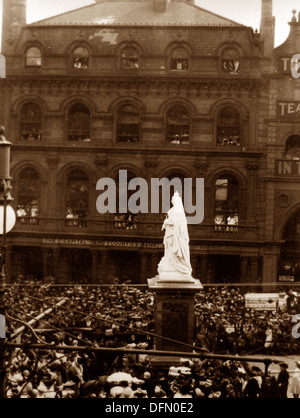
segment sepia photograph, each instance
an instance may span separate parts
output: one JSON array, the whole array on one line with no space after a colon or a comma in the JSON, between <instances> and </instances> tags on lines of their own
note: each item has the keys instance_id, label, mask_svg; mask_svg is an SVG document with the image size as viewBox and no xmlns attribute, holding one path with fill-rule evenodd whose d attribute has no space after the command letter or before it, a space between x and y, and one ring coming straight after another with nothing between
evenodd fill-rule
<instances>
[{"instance_id":1,"label":"sepia photograph","mask_svg":"<svg viewBox=\"0 0 300 418\"><path fill-rule=\"evenodd\" d=\"M0 0L0 398L20 399L102 399L99 404L105 413L199 413L197 406L205 399L296 399L300 394L300 0L99 0Z\"/></svg>"}]
</instances>

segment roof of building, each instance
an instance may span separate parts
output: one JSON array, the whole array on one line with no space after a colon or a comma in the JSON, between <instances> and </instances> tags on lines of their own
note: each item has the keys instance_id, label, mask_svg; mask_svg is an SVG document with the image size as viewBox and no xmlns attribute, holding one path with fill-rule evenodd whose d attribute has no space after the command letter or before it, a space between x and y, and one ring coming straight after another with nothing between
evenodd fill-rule
<instances>
[{"instance_id":1,"label":"roof of building","mask_svg":"<svg viewBox=\"0 0 300 418\"><path fill-rule=\"evenodd\" d=\"M160 25L164 26L179 25L189 26L189 25L212 26L224 26L245 27L243 25L185 1L172 0L169 4L166 11L154 11L153 0L97 0L97 3L64 13L32 23L30 26L67 25L124 25L128 26L137 25Z\"/></svg>"}]
</instances>

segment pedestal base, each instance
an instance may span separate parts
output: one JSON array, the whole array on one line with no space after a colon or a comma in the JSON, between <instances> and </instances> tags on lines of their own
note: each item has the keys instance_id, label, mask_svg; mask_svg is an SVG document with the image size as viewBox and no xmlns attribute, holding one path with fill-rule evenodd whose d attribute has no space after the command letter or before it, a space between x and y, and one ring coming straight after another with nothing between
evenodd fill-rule
<instances>
[{"instance_id":1,"label":"pedestal base","mask_svg":"<svg viewBox=\"0 0 300 418\"><path fill-rule=\"evenodd\" d=\"M195 279L179 281L163 280L158 276L148 280L149 290L154 291L156 295L155 328L155 333L165 338L155 337L155 346L156 350L190 352L193 352L194 332L194 297L197 292L203 288L199 280ZM190 345L190 347L179 343L181 342Z\"/></svg>"},{"instance_id":2,"label":"pedestal base","mask_svg":"<svg viewBox=\"0 0 300 418\"><path fill-rule=\"evenodd\" d=\"M159 282L177 282L190 283L194 283L194 280L191 275L187 274L178 273L178 272L167 271L163 271L157 276L156 277Z\"/></svg>"}]
</instances>

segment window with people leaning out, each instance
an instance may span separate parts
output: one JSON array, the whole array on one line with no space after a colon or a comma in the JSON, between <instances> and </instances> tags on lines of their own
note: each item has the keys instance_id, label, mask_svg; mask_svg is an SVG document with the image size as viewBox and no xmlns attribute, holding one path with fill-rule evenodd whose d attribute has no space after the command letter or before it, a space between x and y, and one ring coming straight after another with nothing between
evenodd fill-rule
<instances>
[{"instance_id":1,"label":"window with people leaning out","mask_svg":"<svg viewBox=\"0 0 300 418\"><path fill-rule=\"evenodd\" d=\"M229 175L222 178L218 178L215 183L215 199L214 228L214 232L226 232L235 233L238 231L239 217L238 215L239 211L239 185L237 181L234 177Z\"/></svg>"},{"instance_id":2,"label":"window with people leaning out","mask_svg":"<svg viewBox=\"0 0 300 418\"><path fill-rule=\"evenodd\" d=\"M114 217L114 229L132 230L136 230L137 228L138 215L127 211L127 213L120 213L122 212L119 199L120 195L126 190L127 195L129 199L136 192L133 190L127 190L127 185L122 185L124 184L120 183L118 178L116 181L117 186L117 190L119 190L119 194L117 196L117 213ZM137 177L133 172L127 171L127 184L133 179Z\"/></svg>"},{"instance_id":3,"label":"window with people leaning out","mask_svg":"<svg viewBox=\"0 0 300 418\"><path fill-rule=\"evenodd\" d=\"M17 195L18 205L16 213L17 217L17 225L35 225L39 224L40 209L41 191L41 180L38 172L33 168L26 168L21 171L18 177L18 190Z\"/></svg>"},{"instance_id":4,"label":"window with people leaning out","mask_svg":"<svg viewBox=\"0 0 300 418\"><path fill-rule=\"evenodd\" d=\"M83 47L79 47L75 49L73 53L73 68L78 69L85 69L89 68L89 52L87 48Z\"/></svg>"},{"instance_id":5,"label":"window with people leaning out","mask_svg":"<svg viewBox=\"0 0 300 418\"><path fill-rule=\"evenodd\" d=\"M217 116L217 146L228 146L239 147L241 144L241 117L238 111L234 107L230 106L224 106L219 112Z\"/></svg>"},{"instance_id":6,"label":"window with people leaning out","mask_svg":"<svg viewBox=\"0 0 300 418\"><path fill-rule=\"evenodd\" d=\"M186 49L182 48L174 48L171 54L171 58L170 67L172 71L187 71L189 68L189 57L188 52Z\"/></svg>"},{"instance_id":7,"label":"window with people leaning out","mask_svg":"<svg viewBox=\"0 0 300 418\"><path fill-rule=\"evenodd\" d=\"M231 75L238 75L240 71L240 60L238 51L232 48L227 48L223 51L222 56L222 69L224 73Z\"/></svg>"},{"instance_id":8,"label":"window with people leaning out","mask_svg":"<svg viewBox=\"0 0 300 418\"><path fill-rule=\"evenodd\" d=\"M40 107L37 103L31 102L23 105L20 112L20 119L19 123L20 131L20 137L22 140L33 141L38 141L42 139L42 112Z\"/></svg>"},{"instance_id":9,"label":"window with people leaning out","mask_svg":"<svg viewBox=\"0 0 300 418\"><path fill-rule=\"evenodd\" d=\"M166 117L166 131L167 141L171 144L188 144L190 139L190 114L188 110L184 105L177 104L170 107L167 112Z\"/></svg>"},{"instance_id":10,"label":"window with people leaning out","mask_svg":"<svg viewBox=\"0 0 300 418\"><path fill-rule=\"evenodd\" d=\"M128 47L123 49L121 56L121 69L127 70L128 69L138 69L139 67L139 55L137 50L133 47Z\"/></svg>"},{"instance_id":11,"label":"window with people leaning out","mask_svg":"<svg viewBox=\"0 0 300 418\"><path fill-rule=\"evenodd\" d=\"M87 221L89 206L89 179L85 172L79 169L74 169L69 175L67 179L66 204L65 223L67 227L77 227L81 228L87 226Z\"/></svg>"}]
</instances>

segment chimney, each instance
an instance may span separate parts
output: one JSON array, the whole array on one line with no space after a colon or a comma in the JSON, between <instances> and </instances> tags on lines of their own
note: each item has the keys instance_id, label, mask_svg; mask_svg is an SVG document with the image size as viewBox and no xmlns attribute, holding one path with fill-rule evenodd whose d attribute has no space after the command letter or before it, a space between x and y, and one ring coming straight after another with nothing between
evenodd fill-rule
<instances>
[{"instance_id":1,"label":"chimney","mask_svg":"<svg viewBox=\"0 0 300 418\"><path fill-rule=\"evenodd\" d=\"M26 0L3 0L2 19L2 45L1 52L3 53L12 46L19 37L21 33L22 26L26 25Z\"/></svg>"},{"instance_id":2,"label":"chimney","mask_svg":"<svg viewBox=\"0 0 300 418\"><path fill-rule=\"evenodd\" d=\"M170 2L170 0L153 0L153 7L155 12L166 12L169 4Z\"/></svg>"},{"instance_id":3,"label":"chimney","mask_svg":"<svg viewBox=\"0 0 300 418\"><path fill-rule=\"evenodd\" d=\"M273 17L273 0L262 0L261 11L261 16L260 31L261 37L263 41L264 49L263 49L265 57L270 57L274 48L274 44L275 22L275 17Z\"/></svg>"}]
</instances>

